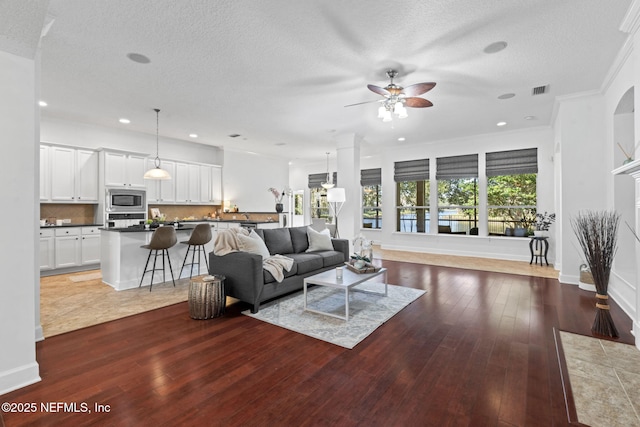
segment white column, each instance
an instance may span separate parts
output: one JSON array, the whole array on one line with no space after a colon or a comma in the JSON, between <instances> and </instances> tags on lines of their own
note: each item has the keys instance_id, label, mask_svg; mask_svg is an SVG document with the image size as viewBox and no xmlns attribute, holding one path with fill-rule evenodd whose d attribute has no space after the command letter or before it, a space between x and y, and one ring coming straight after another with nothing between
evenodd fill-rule
<instances>
[{"instance_id":1,"label":"white column","mask_svg":"<svg viewBox=\"0 0 640 427\"><path fill-rule=\"evenodd\" d=\"M353 239L360 231L362 219L360 209L361 204L360 200L361 196L360 177L360 147L361 137L355 134L343 134L335 137L337 152L337 163L338 187L345 188L346 200L342 207L339 217L339 234L341 238L350 240L351 244Z\"/></svg>"},{"instance_id":2,"label":"white column","mask_svg":"<svg viewBox=\"0 0 640 427\"><path fill-rule=\"evenodd\" d=\"M3 243L0 247L0 269L3 273L0 289L0 340L2 348L0 352L0 394L40 381L38 365L35 356L35 284L39 279L35 272L36 246L36 231L39 224L37 216L39 211L37 203L39 193L36 164L39 152L36 131L35 66L34 60L0 51L0 82L5 82L0 100L0 126L3 142L3 154L0 158L0 168L3 172L3 184L0 188L0 199L4 200L8 208L4 210L0 227Z\"/></svg>"}]
</instances>

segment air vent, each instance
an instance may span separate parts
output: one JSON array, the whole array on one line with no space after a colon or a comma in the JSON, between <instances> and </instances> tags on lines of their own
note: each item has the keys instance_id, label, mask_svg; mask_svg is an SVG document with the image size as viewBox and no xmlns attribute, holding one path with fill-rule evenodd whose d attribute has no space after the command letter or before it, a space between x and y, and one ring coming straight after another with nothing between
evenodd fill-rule
<instances>
[{"instance_id":1,"label":"air vent","mask_svg":"<svg viewBox=\"0 0 640 427\"><path fill-rule=\"evenodd\" d=\"M549 89L548 85L546 85L542 86L534 87L532 90L532 96L540 95L544 94L549 91L547 90Z\"/></svg>"},{"instance_id":2,"label":"air vent","mask_svg":"<svg viewBox=\"0 0 640 427\"><path fill-rule=\"evenodd\" d=\"M232 138L236 138L242 135L239 134L229 134L231 135L227 135Z\"/></svg>"}]
</instances>

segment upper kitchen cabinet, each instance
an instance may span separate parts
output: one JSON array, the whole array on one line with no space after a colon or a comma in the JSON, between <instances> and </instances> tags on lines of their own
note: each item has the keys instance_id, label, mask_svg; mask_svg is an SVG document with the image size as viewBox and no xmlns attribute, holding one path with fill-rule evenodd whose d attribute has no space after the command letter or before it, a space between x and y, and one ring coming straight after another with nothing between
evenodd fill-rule
<instances>
[{"instance_id":1,"label":"upper kitchen cabinet","mask_svg":"<svg viewBox=\"0 0 640 427\"><path fill-rule=\"evenodd\" d=\"M218 166L204 165L200 165L200 190L201 194L200 198L202 202L206 202L208 204L222 204L222 168Z\"/></svg>"},{"instance_id":2,"label":"upper kitchen cabinet","mask_svg":"<svg viewBox=\"0 0 640 427\"><path fill-rule=\"evenodd\" d=\"M102 151L104 169L104 185L118 187L145 188L146 184L143 177L146 171L146 155L131 153L108 151Z\"/></svg>"},{"instance_id":3,"label":"upper kitchen cabinet","mask_svg":"<svg viewBox=\"0 0 640 427\"><path fill-rule=\"evenodd\" d=\"M53 146L40 146L40 200L44 202L87 203L98 203L98 153L92 150L52 145Z\"/></svg>"}]
</instances>

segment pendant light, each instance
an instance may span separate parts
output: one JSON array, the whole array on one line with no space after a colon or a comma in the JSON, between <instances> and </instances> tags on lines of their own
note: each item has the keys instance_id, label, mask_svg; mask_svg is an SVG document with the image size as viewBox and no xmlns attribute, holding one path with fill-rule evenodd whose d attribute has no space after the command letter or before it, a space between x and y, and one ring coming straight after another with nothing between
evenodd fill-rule
<instances>
[{"instance_id":1,"label":"pendant light","mask_svg":"<svg viewBox=\"0 0 640 427\"><path fill-rule=\"evenodd\" d=\"M167 180L171 179L171 175L165 170L160 167L159 150L159 109L153 109L156 113L156 148L155 167L147 171L144 175L144 179L155 180Z\"/></svg>"},{"instance_id":2,"label":"pendant light","mask_svg":"<svg viewBox=\"0 0 640 427\"><path fill-rule=\"evenodd\" d=\"M329 171L329 152L326 153L327 157L327 169L326 178L325 182L321 183L321 186L326 189L329 189L334 187L336 185L332 182L332 178Z\"/></svg>"}]
</instances>

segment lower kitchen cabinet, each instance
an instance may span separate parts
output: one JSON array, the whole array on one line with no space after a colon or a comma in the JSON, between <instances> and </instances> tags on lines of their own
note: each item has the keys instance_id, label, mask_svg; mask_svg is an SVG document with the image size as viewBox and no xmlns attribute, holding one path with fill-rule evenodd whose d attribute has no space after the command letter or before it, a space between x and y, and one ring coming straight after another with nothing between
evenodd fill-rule
<instances>
[{"instance_id":1,"label":"lower kitchen cabinet","mask_svg":"<svg viewBox=\"0 0 640 427\"><path fill-rule=\"evenodd\" d=\"M55 265L56 269L76 266L80 265L81 255L80 228L69 228L68 227L55 229Z\"/></svg>"},{"instance_id":2,"label":"lower kitchen cabinet","mask_svg":"<svg viewBox=\"0 0 640 427\"><path fill-rule=\"evenodd\" d=\"M81 265L97 264L100 263L100 231L98 227L83 227L81 231Z\"/></svg>"},{"instance_id":3,"label":"lower kitchen cabinet","mask_svg":"<svg viewBox=\"0 0 640 427\"><path fill-rule=\"evenodd\" d=\"M99 227L64 227L52 229L40 228L40 271L44 271L60 269L65 269L65 272L72 271L77 267L100 264L100 231Z\"/></svg>"},{"instance_id":4,"label":"lower kitchen cabinet","mask_svg":"<svg viewBox=\"0 0 640 427\"><path fill-rule=\"evenodd\" d=\"M55 268L55 235L53 229L40 229L40 270L50 270Z\"/></svg>"}]
</instances>

